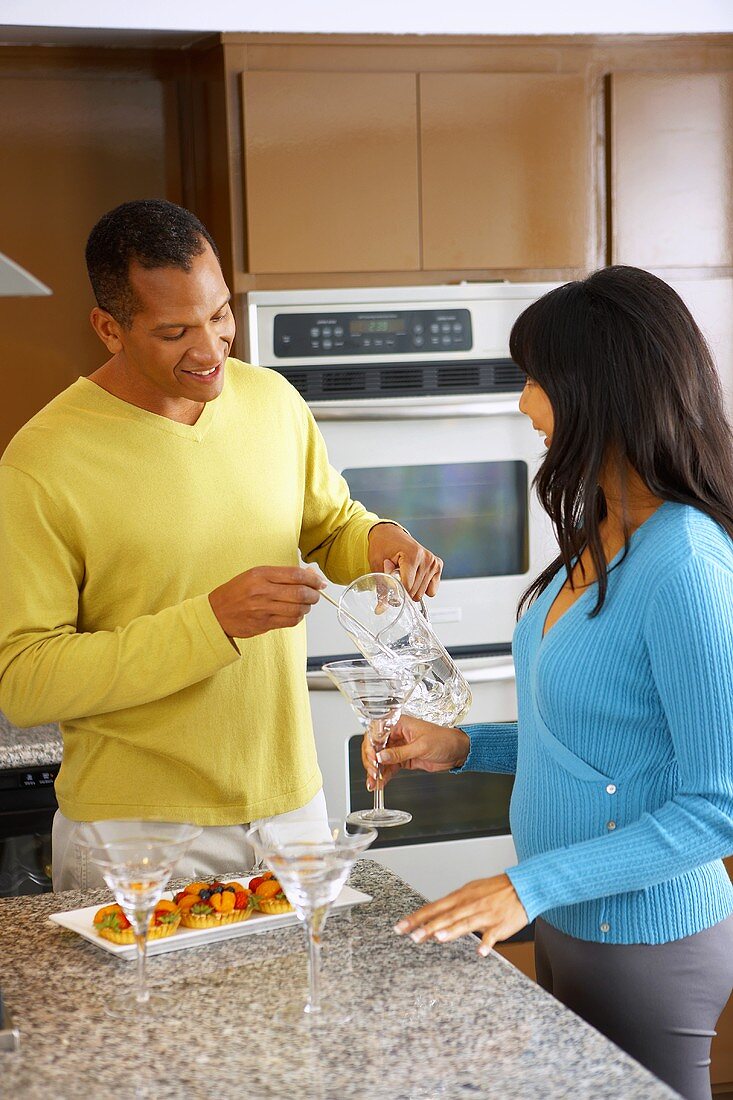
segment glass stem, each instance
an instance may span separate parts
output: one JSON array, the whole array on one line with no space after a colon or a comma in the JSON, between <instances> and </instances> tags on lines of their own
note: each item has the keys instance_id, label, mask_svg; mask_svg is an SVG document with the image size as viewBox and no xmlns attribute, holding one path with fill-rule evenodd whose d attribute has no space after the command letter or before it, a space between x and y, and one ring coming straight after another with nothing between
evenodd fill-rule
<instances>
[{"instance_id":1,"label":"glass stem","mask_svg":"<svg viewBox=\"0 0 733 1100\"><path fill-rule=\"evenodd\" d=\"M310 913L306 918L306 933L308 940L308 996L305 1011L310 1014L318 1013L321 1009L320 996L320 960L321 936L327 911L326 907L321 907Z\"/></svg>"},{"instance_id":2,"label":"glass stem","mask_svg":"<svg viewBox=\"0 0 733 1100\"><path fill-rule=\"evenodd\" d=\"M381 719L375 719L371 721L370 735L370 739L376 750L378 752L385 748L389 737L389 732L385 729L386 723ZM374 813L380 813L384 811L384 787L379 785L382 778L382 771L381 766L377 760L376 770L377 780L374 791Z\"/></svg>"},{"instance_id":3,"label":"glass stem","mask_svg":"<svg viewBox=\"0 0 733 1100\"><path fill-rule=\"evenodd\" d=\"M147 929L141 933L135 933L135 938L137 949L137 980L136 1001L138 1005L142 1006L148 1002L150 995L146 981L146 959L147 937Z\"/></svg>"}]
</instances>

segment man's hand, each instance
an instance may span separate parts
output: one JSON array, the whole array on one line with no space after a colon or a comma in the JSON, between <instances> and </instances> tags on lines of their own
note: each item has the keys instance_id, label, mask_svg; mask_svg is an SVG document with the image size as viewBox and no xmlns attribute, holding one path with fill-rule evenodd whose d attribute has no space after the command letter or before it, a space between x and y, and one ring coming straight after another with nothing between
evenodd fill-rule
<instances>
[{"instance_id":1,"label":"man's hand","mask_svg":"<svg viewBox=\"0 0 733 1100\"><path fill-rule=\"evenodd\" d=\"M452 941L472 931L483 932L478 954L487 955L496 942L509 938L528 923L527 914L507 874L473 881L437 901L424 906L397 923L394 930L399 934L409 934L417 944L431 939L442 943Z\"/></svg>"},{"instance_id":2,"label":"man's hand","mask_svg":"<svg viewBox=\"0 0 733 1100\"><path fill-rule=\"evenodd\" d=\"M209 600L215 615L225 633L232 638L249 638L273 630L297 625L318 601L321 588L325 588L325 582L314 570L306 568L261 566L253 568L236 576L210 593Z\"/></svg>"},{"instance_id":3,"label":"man's hand","mask_svg":"<svg viewBox=\"0 0 733 1100\"><path fill-rule=\"evenodd\" d=\"M458 728L447 728L409 716L402 715L392 731L386 748L381 751L377 762L375 747L366 734L362 740L362 761L367 773L367 789L386 785L401 768L418 769L428 772L440 772L464 765L471 745L468 735Z\"/></svg>"},{"instance_id":4,"label":"man's hand","mask_svg":"<svg viewBox=\"0 0 733 1100\"><path fill-rule=\"evenodd\" d=\"M421 545L405 531L394 523L382 522L371 528L368 537L368 557L371 571L389 573L399 570L401 580L406 590L415 601L426 595L433 596L437 593L444 562Z\"/></svg>"}]
</instances>

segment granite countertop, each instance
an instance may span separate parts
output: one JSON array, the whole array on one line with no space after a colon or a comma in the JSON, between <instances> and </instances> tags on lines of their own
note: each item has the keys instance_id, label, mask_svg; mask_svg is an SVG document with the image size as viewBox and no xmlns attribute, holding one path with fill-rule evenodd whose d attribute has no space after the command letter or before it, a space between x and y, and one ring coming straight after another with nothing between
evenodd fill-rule
<instances>
[{"instance_id":1,"label":"granite countertop","mask_svg":"<svg viewBox=\"0 0 733 1100\"><path fill-rule=\"evenodd\" d=\"M362 860L353 871L350 884L374 896L371 902L329 918L323 945L324 992L335 988L355 1007L352 1021L334 1029L295 1031L271 1021L271 1007L305 990L306 956L302 928L290 927L149 958L150 987L172 992L177 1008L154 1025L112 1020L101 1011L105 995L134 985L135 965L108 955L71 932L46 922L49 913L110 900L106 891L0 900L0 978L4 995L22 1035L20 1051L0 1054L3 1093L9 1096L77 1098L113 1093L117 1099L209 1096L320 1100L436 1100L471 1097L498 1100L661 1100L677 1095L498 956L477 957L473 936L450 945L417 945L392 933L394 921L418 905L421 898L392 873L370 860Z\"/></svg>"},{"instance_id":2,"label":"granite countertop","mask_svg":"<svg viewBox=\"0 0 733 1100\"><path fill-rule=\"evenodd\" d=\"M21 729L13 725L4 714L0 711L0 769L31 767L39 765L60 763L62 756L62 743L59 727L53 723L26 729Z\"/></svg>"}]
</instances>

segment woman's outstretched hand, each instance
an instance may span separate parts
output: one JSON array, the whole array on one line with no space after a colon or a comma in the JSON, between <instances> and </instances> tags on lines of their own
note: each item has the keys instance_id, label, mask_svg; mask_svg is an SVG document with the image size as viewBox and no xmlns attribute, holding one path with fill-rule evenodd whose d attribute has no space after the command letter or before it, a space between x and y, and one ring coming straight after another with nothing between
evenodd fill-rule
<instances>
[{"instance_id":1,"label":"woman's outstretched hand","mask_svg":"<svg viewBox=\"0 0 733 1100\"><path fill-rule=\"evenodd\" d=\"M484 933L477 951L481 955L487 955L497 941L505 940L529 923L527 915L507 874L492 877L473 881L448 895L421 908L397 923L394 930L399 934L409 934L416 943L434 940L444 944L473 931Z\"/></svg>"},{"instance_id":2,"label":"woman's outstretched hand","mask_svg":"<svg viewBox=\"0 0 733 1100\"><path fill-rule=\"evenodd\" d=\"M381 751L377 762L374 747L366 734L362 740L362 761L367 774L367 788L372 791L376 784L384 785L402 768L419 769L429 772L446 771L462 765L468 756L470 742L467 734L456 728L448 728L407 716L402 716L391 732L387 748Z\"/></svg>"}]
</instances>

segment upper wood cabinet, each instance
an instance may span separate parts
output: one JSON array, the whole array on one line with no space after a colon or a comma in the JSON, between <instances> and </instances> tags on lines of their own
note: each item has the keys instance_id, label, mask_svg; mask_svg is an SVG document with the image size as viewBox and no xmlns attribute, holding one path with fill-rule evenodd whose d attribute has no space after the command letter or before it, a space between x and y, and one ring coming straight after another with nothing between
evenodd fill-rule
<instances>
[{"instance_id":1,"label":"upper wood cabinet","mask_svg":"<svg viewBox=\"0 0 733 1100\"><path fill-rule=\"evenodd\" d=\"M431 73L420 75L420 110L423 234L423 265L426 269L582 267L595 260L590 229L593 204L593 138L591 100L584 76L522 73Z\"/></svg>"},{"instance_id":2,"label":"upper wood cabinet","mask_svg":"<svg viewBox=\"0 0 733 1100\"><path fill-rule=\"evenodd\" d=\"M242 74L243 136L249 271L260 273L341 272L408 270L419 267L416 75L400 73L253 71Z\"/></svg>"},{"instance_id":3,"label":"upper wood cabinet","mask_svg":"<svg viewBox=\"0 0 733 1100\"><path fill-rule=\"evenodd\" d=\"M611 76L611 212L613 261L646 267L725 266L733 264L733 73L671 74L621 73Z\"/></svg>"}]
</instances>

